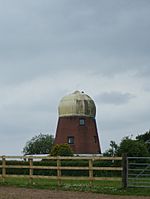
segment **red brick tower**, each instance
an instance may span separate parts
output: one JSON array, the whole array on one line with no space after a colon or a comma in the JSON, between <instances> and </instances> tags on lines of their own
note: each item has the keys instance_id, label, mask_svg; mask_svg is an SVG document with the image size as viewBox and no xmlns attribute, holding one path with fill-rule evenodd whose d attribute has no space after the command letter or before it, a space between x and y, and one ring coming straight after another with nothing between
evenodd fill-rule
<instances>
[{"instance_id":1,"label":"red brick tower","mask_svg":"<svg viewBox=\"0 0 150 199\"><path fill-rule=\"evenodd\" d=\"M97 154L101 153L98 135L95 117L96 113L96 109L94 101L87 95L83 92L75 91L75 92L62 98L59 105L58 109L59 113L58 125L57 126L56 135L54 144L61 144L68 143L71 147L73 150L75 154Z\"/></svg>"}]
</instances>

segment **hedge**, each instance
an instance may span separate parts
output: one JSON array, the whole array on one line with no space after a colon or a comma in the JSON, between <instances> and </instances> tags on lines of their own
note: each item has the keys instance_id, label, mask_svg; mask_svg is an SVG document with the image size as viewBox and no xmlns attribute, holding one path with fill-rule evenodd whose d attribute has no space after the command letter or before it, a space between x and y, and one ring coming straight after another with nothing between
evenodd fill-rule
<instances>
[{"instance_id":1,"label":"hedge","mask_svg":"<svg viewBox=\"0 0 150 199\"><path fill-rule=\"evenodd\" d=\"M88 160L62 160L61 162L61 166L76 167L80 166L84 167L88 167L89 165ZM121 176L121 171L104 171L98 170L100 171L94 170L93 174L97 177L116 177ZM88 176L88 170L62 170L61 174L64 176ZM6 170L6 174L15 175L29 175L29 169L19 168L7 168ZM118 163L111 161L94 161L93 166L98 167L112 167L121 166L121 161ZM34 169L33 171L33 175L53 176L56 176L57 174L57 170L41 169ZM37 161L33 162L33 165L36 166L57 166L57 161L55 160L46 160L42 161ZM7 160L6 165L18 165L22 166L29 165L29 162L27 161L8 161ZM0 169L0 174L2 174L2 169ZM0 165L2 165L2 161L0 161Z\"/></svg>"}]
</instances>

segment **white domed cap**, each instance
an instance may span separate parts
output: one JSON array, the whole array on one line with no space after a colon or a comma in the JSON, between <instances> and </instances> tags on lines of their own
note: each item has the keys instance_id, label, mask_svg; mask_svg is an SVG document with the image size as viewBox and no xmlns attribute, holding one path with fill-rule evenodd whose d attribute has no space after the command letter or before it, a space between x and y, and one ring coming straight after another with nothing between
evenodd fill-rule
<instances>
[{"instance_id":1,"label":"white domed cap","mask_svg":"<svg viewBox=\"0 0 150 199\"><path fill-rule=\"evenodd\" d=\"M87 95L84 92L76 91L75 92L69 95L63 97L60 102L58 109L59 115L59 117L68 116L82 116L95 117L96 113L96 107L94 101Z\"/></svg>"}]
</instances>

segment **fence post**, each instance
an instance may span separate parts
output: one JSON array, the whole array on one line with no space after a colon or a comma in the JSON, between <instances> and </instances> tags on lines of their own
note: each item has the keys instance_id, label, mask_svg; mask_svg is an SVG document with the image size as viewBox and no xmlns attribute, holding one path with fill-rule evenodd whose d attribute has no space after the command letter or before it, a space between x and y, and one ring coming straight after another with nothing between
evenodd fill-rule
<instances>
[{"instance_id":1,"label":"fence post","mask_svg":"<svg viewBox=\"0 0 150 199\"><path fill-rule=\"evenodd\" d=\"M32 169L33 165L33 158L29 158L29 173L30 183L32 183L33 171L33 167Z\"/></svg>"},{"instance_id":2,"label":"fence post","mask_svg":"<svg viewBox=\"0 0 150 199\"><path fill-rule=\"evenodd\" d=\"M61 159L60 161L59 157L57 157L57 178L58 186L62 185L61 184L61 167L60 169L61 165Z\"/></svg>"},{"instance_id":3,"label":"fence post","mask_svg":"<svg viewBox=\"0 0 150 199\"><path fill-rule=\"evenodd\" d=\"M127 188L128 184L128 159L127 154L123 154L122 157L122 169L123 167L122 174L122 184L123 188Z\"/></svg>"},{"instance_id":4,"label":"fence post","mask_svg":"<svg viewBox=\"0 0 150 199\"><path fill-rule=\"evenodd\" d=\"M89 159L89 176L90 184L92 187L93 181L93 160L91 159Z\"/></svg>"},{"instance_id":5,"label":"fence post","mask_svg":"<svg viewBox=\"0 0 150 199\"><path fill-rule=\"evenodd\" d=\"M5 156L2 156L2 173L3 183L5 181L6 171L6 160Z\"/></svg>"}]
</instances>

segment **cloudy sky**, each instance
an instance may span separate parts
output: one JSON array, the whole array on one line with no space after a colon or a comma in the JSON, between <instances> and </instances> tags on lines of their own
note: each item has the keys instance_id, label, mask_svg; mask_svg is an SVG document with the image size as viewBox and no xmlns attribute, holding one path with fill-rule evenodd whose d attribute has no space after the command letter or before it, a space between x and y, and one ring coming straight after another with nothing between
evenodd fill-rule
<instances>
[{"instance_id":1,"label":"cloudy sky","mask_svg":"<svg viewBox=\"0 0 150 199\"><path fill-rule=\"evenodd\" d=\"M118 142L125 136L131 135L135 136L150 129L150 35L150 0L49 0L0 0L0 155L20 155L26 142L39 133L47 134L45 133L55 134L58 116L57 109L60 99L65 95L73 92L77 90L83 91L92 97L95 101L97 108L97 115L96 117L102 150L103 151L109 147L110 140L114 140Z\"/></svg>"}]
</instances>

